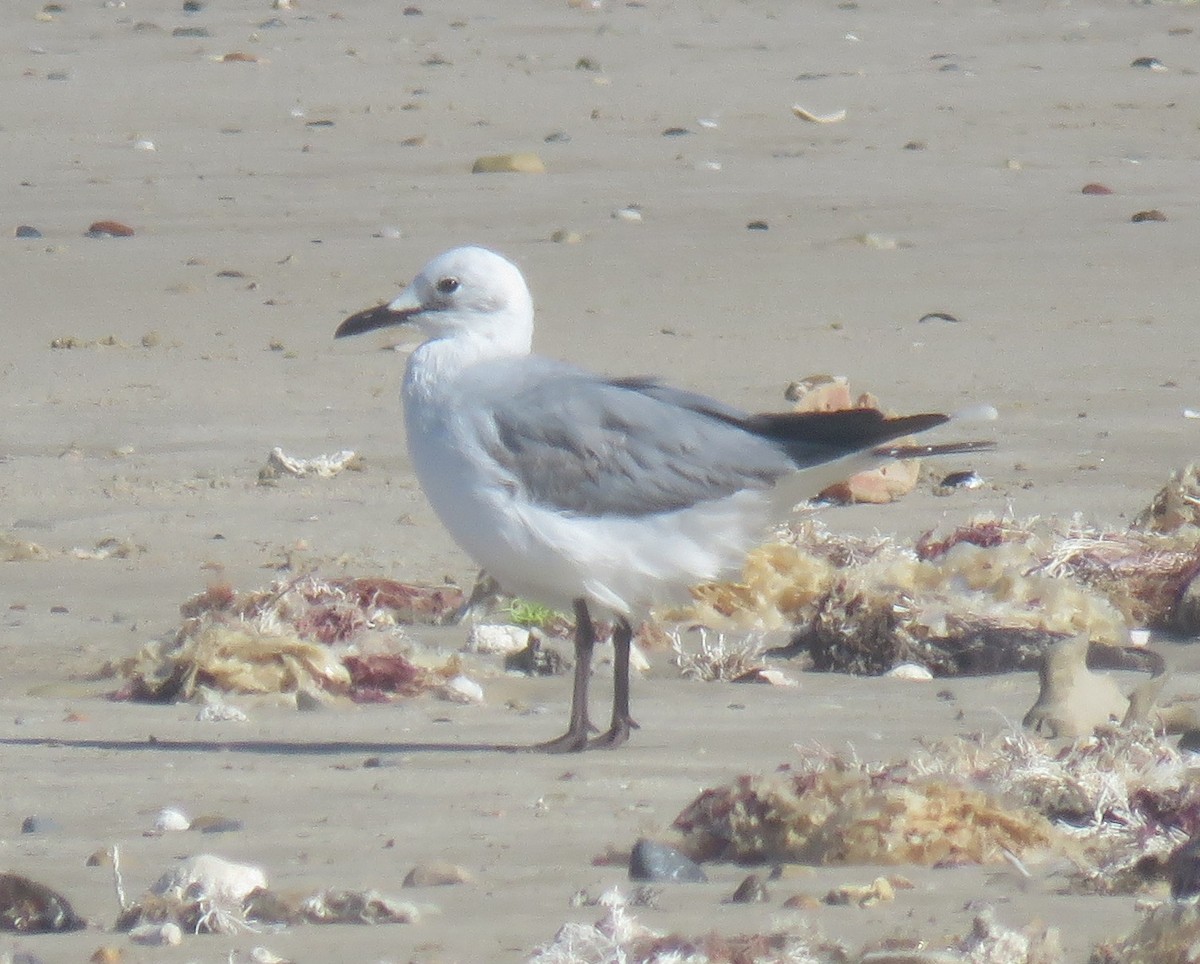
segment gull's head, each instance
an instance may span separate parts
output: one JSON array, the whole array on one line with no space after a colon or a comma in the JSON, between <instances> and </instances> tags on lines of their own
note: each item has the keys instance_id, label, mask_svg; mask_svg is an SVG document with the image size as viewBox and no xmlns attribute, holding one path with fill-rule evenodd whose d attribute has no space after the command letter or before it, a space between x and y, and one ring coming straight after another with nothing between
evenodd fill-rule
<instances>
[{"instance_id":1,"label":"gull's head","mask_svg":"<svg viewBox=\"0 0 1200 964\"><path fill-rule=\"evenodd\" d=\"M518 268L502 256L481 247L469 246L449 250L430 261L404 290L391 302L361 311L344 320L335 332L335 339L386 327L413 324L430 340L452 338L483 339L509 351L528 352L532 335L533 306L528 288Z\"/></svg>"}]
</instances>

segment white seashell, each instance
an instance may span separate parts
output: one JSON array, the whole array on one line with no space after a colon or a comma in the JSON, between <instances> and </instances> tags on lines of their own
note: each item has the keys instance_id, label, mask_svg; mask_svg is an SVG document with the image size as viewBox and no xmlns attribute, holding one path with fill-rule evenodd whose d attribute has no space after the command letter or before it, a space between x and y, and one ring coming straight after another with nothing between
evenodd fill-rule
<instances>
[{"instance_id":1,"label":"white seashell","mask_svg":"<svg viewBox=\"0 0 1200 964\"><path fill-rule=\"evenodd\" d=\"M1184 409L1182 414L1185 419L1200 419L1200 411L1192 409Z\"/></svg>"},{"instance_id":2,"label":"white seashell","mask_svg":"<svg viewBox=\"0 0 1200 964\"><path fill-rule=\"evenodd\" d=\"M441 687L440 694L442 698L452 702L468 704L481 704L484 700L484 693L482 687L477 683L465 676L459 675L449 680Z\"/></svg>"},{"instance_id":3,"label":"white seashell","mask_svg":"<svg viewBox=\"0 0 1200 964\"><path fill-rule=\"evenodd\" d=\"M248 718L247 714L239 708L228 704L218 702L205 705L198 712L196 718L198 722L246 722Z\"/></svg>"},{"instance_id":4,"label":"white seashell","mask_svg":"<svg viewBox=\"0 0 1200 964\"><path fill-rule=\"evenodd\" d=\"M719 123L717 120L710 118L698 118L696 123L700 126L709 129L715 129L719 128Z\"/></svg>"},{"instance_id":5,"label":"white seashell","mask_svg":"<svg viewBox=\"0 0 1200 964\"><path fill-rule=\"evenodd\" d=\"M1146 629L1133 629L1129 631L1129 642L1132 647L1144 647L1148 645L1150 640L1150 631Z\"/></svg>"},{"instance_id":6,"label":"white seashell","mask_svg":"<svg viewBox=\"0 0 1200 964\"><path fill-rule=\"evenodd\" d=\"M132 928L129 932L130 939L135 943L150 946L177 946L182 943L183 935L180 926L172 922L160 924L149 923Z\"/></svg>"},{"instance_id":7,"label":"white seashell","mask_svg":"<svg viewBox=\"0 0 1200 964\"><path fill-rule=\"evenodd\" d=\"M396 240L402 238L402 234L399 228L389 225L381 228L376 236L385 239Z\"/></svg>"},{"instance_id":8,"label":"white seashell","mask_svg":"<svg viewBox=\"0 0 1200 964\"><path fill-rule=\"evenodd\" d=\"M845 120L848 112L844 109L821 113L812 112L798 104L793 104L792 111L799 118L810 123L827 124L837 123Z\"/></svg>"},{"instance_id":9,"label":"white seashell","mask_svg":"<svg viewBox=\"0 0 1200 964\"><path fill-rule=\"evenodd\" d=\"M698 162L697 169L718 172L723 168L721 162L709 160L711 161Z\"/></svg>"},{"instance_id":10,"label":"white seashell","mask_svg":"<svg viewBox=\"0 0 1200 964\"><path fill-rule=\"evenodd\" d=\"M264 871L253 865L235 863L210 854L202 854L182 860L179 865L163 874L150 890L156 895L182 899L185 892L192 888L192 893L218 900L223 899L241 902L251 891L267 888L267 879Z\"/></svg>"},{"instance_id":11,"label":"white seashell","mask_svg":"<svg viewBox=\"0 0 1200 964\"><path fill-rule=\"evenodd\" d=\"M886 677L912 681L930 681L934 679L932 672L923 665L909 662L905 662L895 666L883 674Z\"/></svg>"},{"instance_id":12,"label":"white seashell","mask_svg":"<svg viewBox=\"0 0 1200 964\"><path fill-rule=\"evenodd\" d=\"M529 630L523 627L512 625L477 625L470 630L464 647L466 651L475 653L508 655L522 651L529 645Z\"/></svg>"},{"instance_id":13,"label":"white seashell","mask_svg":"<svg viewBox=\"0 0 1200 964\"><path fill-rule=\"evenodd\" d=\"M641 222L643 218L641 211L635 207L630 206L618 209L612 214L615 219L631 222Z\"/></svg>"},{"instance_id":14,"label":"white seashell","mask_svg":"<svg viewBox=\"0 0 1200 964\"><path fill-rule=\"evenodd\" d=\"M155 819L155 830L161 832L171 832L188 830L192 824L190 818L180 810L175 808L163 808Z\"/></svg>"},{"instance_id":15,"label":"white seashell","mask_svg":"<svg viewBox=\"0 0 1200 964\"><path fill-rule=\"evenodd\" d=\"M790 687L794 687L799 685L798 681L781 671L776 669L765 668L757 670L757 677L761 682L776 686Z\"/></svg>"},{"instance_id":16,"label":"white seashell","mask_svg":"<svg viewBox=\"0 0 1200 964\"><path fill-rule=\"evenodd\" d=\"M145 139L139 139L133 143L133 149L145 151L156 151L157 149L153 141Z\"/></svg>"}]
</instances>

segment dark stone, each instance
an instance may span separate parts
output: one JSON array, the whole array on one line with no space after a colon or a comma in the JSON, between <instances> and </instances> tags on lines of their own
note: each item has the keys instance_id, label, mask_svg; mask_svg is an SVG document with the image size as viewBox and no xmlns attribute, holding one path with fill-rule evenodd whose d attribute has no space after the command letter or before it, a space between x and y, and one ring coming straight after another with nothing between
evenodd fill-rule
<instances>
[{"instance_id":1,"label":"dark stone","mask_svg":"<svg viewBox=\"0 0 1200 964\"><path fill-rule=\"evenodd\" d=\"M706 882L708 878L700 865L676 849L647 839L642 838L634 845L631 855L629 869L629 876L632 880L656 882L684 883L691 882Z\"/></svg>"}]
</instances>

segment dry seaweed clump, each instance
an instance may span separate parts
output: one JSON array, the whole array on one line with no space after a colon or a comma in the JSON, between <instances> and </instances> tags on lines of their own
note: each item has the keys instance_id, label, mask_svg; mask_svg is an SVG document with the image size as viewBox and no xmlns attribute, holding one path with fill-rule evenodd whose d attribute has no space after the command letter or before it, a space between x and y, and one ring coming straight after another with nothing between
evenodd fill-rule
<instances>
[{"instance_id":1,"label":"dry seaweed clump","mask_svg":"<svg viewBox=\"0 0 1200 964\"><path fill-rule=\"evenodd\" d=\"M811 925L782 926L769 932L726 936L711 932L703 936L665 935L644 925L629 913L627 899L616 887L600 897L606 913L595 924L567 923L561 927L553 940L539 947L527 959L527 964L744 964L866 964L873 961L885 962L960 961L975 964L1064 964L1065 960L1056 930L1036 925L1022 931L1010 930L986 911L976 917L969 932L963 936L920 941L919 948L910 950L911 938L889 939L854 952L838 942L825 938Z\"/></svg>"},{"instance_id":2,"label":"dry seaweed clump","mask_svg":"<svg viewBox=\"0 0 1200 964\"><path fill-rule=\"evenodd\" d=\"M674 964L689 961L711 964L740 964L750 960L762 964L847 964L854 959L843 946L823 938L807 929L725 937L715 933L693 938L675 934L665 935L641 924L628 910L628 902L620 890L615 888L603 894L599 902L605 909L604 915L595 924L567 923L561 927L552 941L537 948L527 959L527 964Z\"/></svg>"},{"instance_id":3,"label":"dry seaweed clump","mask_svg":"<svg viewBox=\"0 0 1200 964\"><path fill-rule=\"evenodd\" d=\"M904 767L879 769L836 765L819 770L766 778L742 777L731 786L706 790L676 819L674 826L684 833L688 849L696 858L750 862L792 862L823 865L911 863L936 866L1000 861L1006 852L1023 857L1050 849L1057 837L1048 819L1030 808L1015 807L961 782L918 774Z\"/></svg>"},{"instance_id":4,"label":"dry seaweed clump","mask_svg":"<svg viewBox=\"0 0 1200 964\"><path fill-rule=\"evenodd\" d=\"M1117 532L1057 521L979 519L943 535L927 534L909 546L886 538L871 540L838 537L810 519L784 532L781 540L751 552L740 580L697 587L693 607L667 616L718 628L796 628L795 649L807 651L816 669L878 674L906 661L920 663L939 675L973 674L1037 668L1046 649L1059 640L1081 635L1098 645L1123 646L1134 626L1200 633L1200 529L1182 529L1171 536L1134 530Z\"/></svg>"},{"instance_id":5,"label":"dry seaweed clump","mask_svg":"<svg viewBox=\"0 0 1200 964\"><path fill-rule=\"evenodd\" d=\"M1014 731L987 741L958 739L935 744L896 764L867 764L814 751L805 754L790 772L763 777L743 776L730 785L705 790L674 821L688 852L695 858L752 862L957 864L992 862L1013 857L1029 860L1050 851L1067 854L1075 863L1074 887L1089 893L1132 892L1162 878L1170 851L1200 828L1200 780L1178 751L1147 728L1106 730L1062 748Z\"/></svg>"},{"instance_id":6,"label":"dry seaweed clump","mask_svg":"<svg viewBox=\"0 0 1200 964\"><path fill-rule=\"evenodd\" d=\"M1169 962L1192 964L1200 960L1200 906L1193 902L1168 902L1160 905L1151 910L1131 934L1120 940L1101 944L1093 952L1088 964L1163 964Z\"/></svg>"},{"instance_id":7,"label":"dry seaweed clump","mask_svg":"<svg viewBox=\"0 0 1200 964\"><path fill-rule=\"evenodd\" d=\"M182 604L183 623L171 639L154 641L108 670L125 679L115 698L162 702L190 700L204 689L246 694L321 692L341 694L366 703L435 689L460 670L453 657L446 665L430 669L414 663L399 627L405 623L441 619L461 605L461 592L450 587L430 589L378 578L329 580L308 576L276 584L267 590L241 594L227 586L215 586Z\"/></svg>"}]
</instances>

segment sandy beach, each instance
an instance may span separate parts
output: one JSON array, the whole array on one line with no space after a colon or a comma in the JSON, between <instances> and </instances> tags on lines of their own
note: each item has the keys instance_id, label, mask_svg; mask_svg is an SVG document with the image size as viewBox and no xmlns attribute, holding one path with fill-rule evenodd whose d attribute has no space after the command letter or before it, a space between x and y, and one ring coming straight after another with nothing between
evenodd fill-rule
<instances>
[{"instance_id":1,"label":"sandy beach","mask_svg":"<svg viewBox=\"0 0 1200 964\"><path fill-rule=\"evenodd\" d=\"M463 707L430 698L301 714L268 699L233 698L248 722L197 722L195 706L109 702L94 672L180 625L179 604L214 582L250 591L304 571L469 587L476 572L435 520L407 464L398 396L404 357L371 337L333 344L342 317L395 294L432 254L464 242L492 247L521 265L538 304L537 350L613 374L654 374L755 411L781 407L788 382L831 372L902 412L996 405L995 452L947 462L945 470L975 468L986 484L941 498L927 479L901 503L824 509L819 519L833 531L912 536L983 513L1052 516L1123 527L1197 450L1200 352L1195 329L1197 8L1191 4L926 2L488 3L349 3L206 0L190 13L179 0L67 0L0 7L5 325L0 365L0 549L32 542L42 551L0 563L0 866L61 890L93 927L67 935L0 935L0 953L74 962L113 944L131 961L221 961L260 945L292 961L523 961L566 921L597 918L571 896L628 884L624 868L594 861L663 831L700 790L791 762L800 744L886 761L910 753L919 740L1016 726L1038 691L1034 674L941 681L954 698L936 700L929 684L803 672L795 689L681 681L660 652L633 694L642 729L625 749L568 759L487 752L481 743L531 743L559 732L570 682L486 674L484 705ZM1006 867L901 868L917 885L888 904L786 911L782 899L876 877L874 867L812 867L776 883L766 904L725 904L746 868L709 864L710 883L667 888L637 919L661 932L745 934L800 920L855 950L885 934L962 935L983 903L1012 928L1038 920L1057 926L1069 961L1135 926L1137 897L1063 894L1053 860L1024 878ZM394 894L413 865L440 857L471 871L474 884L402 891L428 911L417 924L187 937L180 948L137 948L112 927L118 911L109 868L84 866L89 854L119 845L126 888L140 893L180 856L208 851L263 867L281 892L356 886ZM366 471L257 484L275 446L304 457L353 449ZM242 821L234 834L145 836L166 806ZM471 174L478 156L534 151L545 174ZM1176 670L1171 691L1200 687L1200 660L1178 641L1156 641ZM463 644L464 627L413 628L414 637L450 652ZM91 224L111 220L132 228L131 237L85 237ZM791 105L846 118L806 124ZM20 833L31 814L50 822L45 833Z\"/></svg>"}]
</instances>

